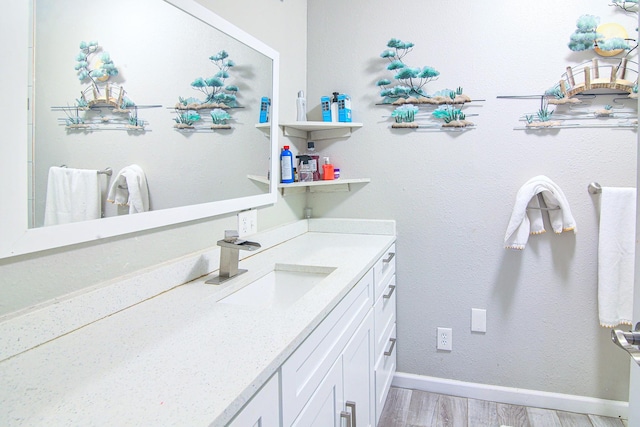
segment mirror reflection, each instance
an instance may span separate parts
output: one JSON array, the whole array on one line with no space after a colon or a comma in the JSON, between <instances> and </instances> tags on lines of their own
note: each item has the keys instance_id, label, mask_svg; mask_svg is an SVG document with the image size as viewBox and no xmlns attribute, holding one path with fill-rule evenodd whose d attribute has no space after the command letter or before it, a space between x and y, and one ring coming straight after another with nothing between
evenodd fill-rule
<instances>
[{"instance_id":1,"label":"mirror reflection","mask_svg":"<svg viewBox=\"0 0 640 427\"><path fill-rule=\"evenodd\" d=\"M77 0L35 0L34 13L33 115L30 147L31 175L29 228L45 226L45 212L69 209L61 192L70 191L73 196L84 195L93 202L96 190L98 216L107 217L129 215L136 200L146 200L146 210L154 211L264 194L270 189L249 179L248 175L268 175L270 143L267 133L256 128L260 115L260 102L263 97L272 97L272 59L172 5L160 0L114 0L108 3L84 2ZM95 171L96 179L69 190L51 180L66 179L75 169ZM176 126L196 117L192 126ZM197 101L210 103L198 109ZM112 175L96 173L111 169ZM187 109L175 108L190 103ZM212 129L213 124L226 124Z\"/></svg>"}]
</instances>

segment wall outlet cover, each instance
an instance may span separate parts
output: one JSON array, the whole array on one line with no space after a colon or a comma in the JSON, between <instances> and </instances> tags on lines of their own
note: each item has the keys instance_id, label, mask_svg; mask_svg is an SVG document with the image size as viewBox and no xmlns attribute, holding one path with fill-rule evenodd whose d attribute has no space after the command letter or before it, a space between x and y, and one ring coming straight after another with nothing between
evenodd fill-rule
<instances>
[{"instance_id":1,"label":"wall outlet cover","mask_svg":"<svg viewBox=\"0 0 640 427\"><path fill-rule=\"evenodd\" d=\"M438 327L437 330L437 350L452 351L452 328L442 328Z\"/></svg>"},{"instance_id":2,"label":"wall outlet cover","mask_svg":"<svg viewBox=\"0 0 640 427\"><path fill-rule=\"evenodd\" d=\"M239 237L250 235L257 233L257 209L252 209L243 211L237 213L238 221L238 233Z\"/></svg>"}]
</instances>

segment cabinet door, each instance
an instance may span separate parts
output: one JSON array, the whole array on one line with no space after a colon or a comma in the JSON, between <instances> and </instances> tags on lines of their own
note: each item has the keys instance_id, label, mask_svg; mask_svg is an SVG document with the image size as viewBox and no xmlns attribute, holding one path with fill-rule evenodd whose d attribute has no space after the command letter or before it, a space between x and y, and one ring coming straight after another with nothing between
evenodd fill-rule
<instances>
[{"instance_id":1,"label":"cabinet door","mask_svg":"<svg viewBox=\"0 0 640 427\"><path fill-rule=\"evenodd\" d=\"M279 375L276 373L263 387L260 391L255 394L249 402L228 426L231 427L277 427L280 425L279 396Z\"/></svg>"},{"instance_id":2,"label":"cabinet door","mask_svg":"<svg viewBox=\"0 0 640 427\"><path fill-rule=\"evenodd\" d=\"M345 349L343 355L343 361L344 395L346 410L352 418L352 426L361 427L375 427L374 419L375 415L374 361L374 329L373 314L371 310L358 329Z\"/></svg>"},{"instance_id":3,"label":"cabinet door","mask_svg":"<svg viewBox=\"0 0 640 427\"><path fill-rule=\"evenodd\" d=\"M332 366L299 415L292 425L295 427L340 427L347 424L341 422L341 414L344 410L344 406L342 368L342 357L339 357Z\"/></svg>"}]
</instances>

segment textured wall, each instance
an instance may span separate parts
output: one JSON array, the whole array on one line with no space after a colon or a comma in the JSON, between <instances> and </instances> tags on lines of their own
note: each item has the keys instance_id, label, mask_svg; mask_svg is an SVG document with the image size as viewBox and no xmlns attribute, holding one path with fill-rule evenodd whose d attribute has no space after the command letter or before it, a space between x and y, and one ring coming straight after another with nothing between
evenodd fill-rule
<instances>
[{"instance_id":1,"label":"textured wall","mask_svg":"<svg viewBox=\"0 0 640 427\"><path fill-rule=\"evenodd\" d=\"M538 111L536 100L503 100L496 96L539 94L557 82L567 65L590 60L594 53L573 53L565 46L579 16L586 13L623 24L634 38L636 25L635 16L628 16L599 0L531 3L490 1L425 2L412 0L391 4L358 0L308 0L308 105L317 114L318 97L336 90L352 94L354 120L365 124L348 139L318 143L321 152L329 155L345 177L370 177L372 182L348 194L315 195L311 198L314 214L335 217L396 218L398 237L398 361L400 371L466 381L619 400L627 399L628 357L609 342L609 331L599 327L597 315L597 200L586 192L591 180L610 186L635 186L636 133L627 129L565 129L543 133L528 133L513 129L522 113ZM463 134L391 130L387 118L393 109L375 105L380 99L374 82L389 75L379 55L393 36L417 44L406 60L413 66L431 65L442 73L439 79L427 85L428 92L461 86L472 98L487 100L467 108L478 128ZM551 234L531 238L525 252L507 251L501 245L518 188L538 173L547 175L565 191L578 224L578 234ZM453 327L453 352L437 352L434 345L437 326ZM470 333L470 308L487 309L487 334Z\"/></svg>"}]
</instances>

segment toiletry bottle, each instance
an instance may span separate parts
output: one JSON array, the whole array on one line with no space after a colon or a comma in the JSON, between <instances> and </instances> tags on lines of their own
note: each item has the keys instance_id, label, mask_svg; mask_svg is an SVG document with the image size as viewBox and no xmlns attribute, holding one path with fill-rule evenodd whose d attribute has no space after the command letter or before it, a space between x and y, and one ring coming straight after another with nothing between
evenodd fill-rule
<instances>
[{"instance_id":1,"label":"toiletry bottle","mask_svg":"<svg viewBox=\"0 0 640 427\"><path fill-rule=\"evenodd\" d=\"M331 98L328 96L322 96L321 99L321 104L322 118L324 122L331 122Z\"/></svg>"},{"instance_id":2,"label":"toiletry bottle","mask_svg":"<svg viewBox=\"0 0 640 427\"><path fill-rule=\"evenodd\" d=\"M350 95L345 94L338 94L338 118L339 122L352 122L351 101Z\"/></svg>"},{"instance_id":3,"label":"toiletry bottle","mask_svg":"<svg viewBox=\"0 0 640 427\"><path fill-rule=\"evenodd\" d=\"M281 153L281 183L290 183L294 182L293 156L291 152L288 145L285 145Z\"/></svg>"},{"instance_id":4,"label":"toiletry bottle","mask_svg":"<svg viewBox=\"0 0 640 427\"><path fill-rule=\"evenodd\" d=\"M311 162L311 157L306 155L295 156L299 159L298 174L298 182L313 182L313 173L311 169L310 160Z\"/></svg>"},{"instance_id":5,"label":"toiletry bottle","mask_svg":"<svg viewBox=\"0 0 640 427\"><path fill-rule=\"evenodd\" d=\"M328 157L324 157L323 172L323 180L333 180L334 178L334 166L330 163L330 159Z\"/></svg>"},{"instance_id":6,"label":"toiletry bottle","mask_svg":"<svg viewBox=\"0 0 640 427\"><path fill-rule=\"evenodd\" d=\"M332 97L330 109L331 109L331 121L334 122L338 122L338 97L339 93L337 92L333 92L333 97Z\"/></svg>"},{"instance_id":7,"label":"toiletry bottle","mask_svg":"<svg viewBox=\"0 0 640 427\"><path fill-rule=\"evenodd\" d=\"M313 174L313 181L320 181L320 167L319 154L315 150L315 143L312 141L307 141L307 152L304 154L310 158L309 162L311 170Z\"/></svg>"},{"instance_id":8,"label":"toiletry bottle","mask_svg":"<svg viewBox=\"0 0 640 427\"><path fill-rule=\"evenodd\" d=\"M306 99L304 95L304 91L299 91L298 93L298 97L296 102L297 108L297 121L305 121L307 120L307 116Z\"/></svg>"},{"instance_id":9,"label":"toiletry bottle","mask_svg":"<svg viewBox=\"0 0 640 427\"><path fill-rule=\"evenodd\" d=\"M262 123L268 123L269 119L269 113L270 99L267 97L262 97L261 100L260 113L259 122Z\"/></svg>"}]
</instances>

